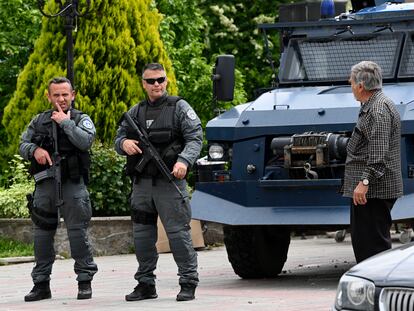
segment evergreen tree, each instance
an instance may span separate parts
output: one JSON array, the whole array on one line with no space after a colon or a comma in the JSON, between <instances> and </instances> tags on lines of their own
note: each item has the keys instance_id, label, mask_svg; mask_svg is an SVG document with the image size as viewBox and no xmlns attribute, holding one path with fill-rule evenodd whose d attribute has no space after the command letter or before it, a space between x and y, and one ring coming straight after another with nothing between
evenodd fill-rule
<instances>
[{"instance_id":1,"label":"evergreen tree","mask_svg":"<svg viewBox=\"0 0 414 311\"><path fill-rule=\"evenodd\" d=\"M117 128L117 123L122 113L145 96L141 82L141 71L144 64L150 62L158 62L164 65L168 74L170 94L176 94L177 90L174 72L159 35L158 29L161 17L157 11L151 8L151 0L121 0L115 1L93 0L90 14L77 20L77 30L74 34L74 58L76 98L76 108L89 114L97 127L98 138L105 142L112 142ZM63 18L43 18L41 34L36 42L34 50L18 79L16 91L4 111L3 125L6 126L9 144L8 155L16 152L20 135L32 117L37 113L51 107L44 96L48 80L54 76L66 74L66 41ZM57 8L54 0L49 0L44 11L56 12Z\"/></svg>"}]
</instances>

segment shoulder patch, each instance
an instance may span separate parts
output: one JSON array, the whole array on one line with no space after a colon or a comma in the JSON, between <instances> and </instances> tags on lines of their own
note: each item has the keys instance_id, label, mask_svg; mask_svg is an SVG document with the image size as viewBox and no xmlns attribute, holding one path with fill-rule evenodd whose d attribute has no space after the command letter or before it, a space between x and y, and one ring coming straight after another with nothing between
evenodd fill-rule
<instances>
[{"instance_id":1,"label":"shoulder patch","mask_svg":"<svg viewBox=\"0 0 414 311\"><path fill-rule=\"evenodd\" d=\"M193 111L195 110L189 109L187 112L187 117L191 120L196 120L197 116L195 112Z\"/></svg>"},{"instance_id":2,"label":"shoulder patch","mask_svg":"<svg viewBox=\"0 0 414 311\"><path fill-rule=\"evenodd\" d=\"M87 129L92 129L93 127L93 125L91 121L87 119L82 122L82 126Z\"/></svg>"}]
</instances>

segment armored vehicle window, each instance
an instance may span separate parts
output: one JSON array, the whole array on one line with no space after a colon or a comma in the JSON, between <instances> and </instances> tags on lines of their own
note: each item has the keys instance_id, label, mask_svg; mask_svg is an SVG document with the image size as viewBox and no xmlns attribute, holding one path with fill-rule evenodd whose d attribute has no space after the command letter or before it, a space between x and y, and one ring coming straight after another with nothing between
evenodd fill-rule
<instances>
[{"instance_id":1,"label":"armored vehicle window","mask_svg":"<svg viewBox=\"0 0 414 311\"><path fill-rule=\"evenodd\" d=\"M325 81L330 82L341 81L345 82L349 79L350 68L355 64L363 60L370 60L378 63L383 68L383 76L385 79L395 77L397 63L404 37L402 33L391 33L378 35L374 34L362 36L355 35L351 37L344 38L300 39L294 39L290 40L287 50L283 53L281 62L282 62L279 78L282 83L301 82L318 82ZM412 64L414 56L409 56Z\"/></svg>"},{"instance_id":2,"label":"armored vehicle window","mask_svg":"<svg viewBox=\"0 0 414 311\"><path fill-rule=\"evenodd\" d=\"M405 45L399 73L399 77L405 78L406 77L414 77L414 33L410 33L406 41Z\"/></svg>"}]
</instances>

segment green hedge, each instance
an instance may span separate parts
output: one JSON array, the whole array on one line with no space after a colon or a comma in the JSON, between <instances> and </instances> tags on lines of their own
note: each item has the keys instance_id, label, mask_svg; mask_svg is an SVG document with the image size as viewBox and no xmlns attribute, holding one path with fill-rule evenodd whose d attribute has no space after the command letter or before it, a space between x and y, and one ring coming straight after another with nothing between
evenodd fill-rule
<instances>
[{"instance_id":1,"label":"green hedge","mask_svg":"<svg viewBox=\"0 0 414 311\"><path fill-rule=\"evenodd\" d=\"M15 155L9 163L9 169L5 171L5 181L3 179L4 187L0 189L0 218L24 218L30 216L27 207L26 194L34 191L34 182L29 177L27 170L27 165L19 155Z\"/></svg>"},{"instance_id":2,"label":"green hedge","mask_svg":"<svg viewBox=\"0 0 414 311\"><path fill-rule=\"evenodd\" d=\"M129 207L128 200L130 193L130 179L124 175L123 169L125 164L125 157L118 156L112 146L104 146L100 142L96 142L92 149L92 163L91 168L89 190L93 208L93 216L114 216L129 215ZM6 171L2 181L3 186L0 189L0 218L21 218L29 217L26 198L26 194L34 191L34 182L27 172L28 163L16 154L13 159L9 162L9 170Z\"/></svg>"},{"instance_id":3,"label":"green hedge","mask_svg":"<svg viewBox=\"0 0 414 311\"><path fill-rule=\"evenodd\" d=\"M130 194L130 180L124 173L124 167L126 158L118 155L113 148L114 147L105 146L98 142L96 142L92 150L92 161L90 179L90 183L88 187L91 197L93 208L93 216L113 216L130 215L128 199Z\"/></svg>"}]
</instances>

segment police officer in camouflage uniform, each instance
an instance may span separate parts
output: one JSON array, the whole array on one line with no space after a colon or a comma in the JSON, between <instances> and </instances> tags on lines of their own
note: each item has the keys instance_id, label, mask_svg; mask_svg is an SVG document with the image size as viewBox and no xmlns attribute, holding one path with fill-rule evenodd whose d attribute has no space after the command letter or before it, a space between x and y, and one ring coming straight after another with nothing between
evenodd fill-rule
<instances>
[{"instance_id":1,"label":"police officer in camouflage uniform","mask_svg":"<svg viewBox=\"0 0 414 311\"><path fill-rule=\"evenodd\" d=\"M146 299L157 298L154 273L158 258L156 246L157 236L157 217L158 215L166 231L172 253L178 268L179 282L181 289L176 298L177 302L195 299L195 290L198 283L197 260L197 255L192 245L190 229L191 212L188 197L185 178L189 168L199 155L202 145L202 131L201 122L194 111L187 102L179 97L170 96L166 93L167 79L165 71L162 65L157 63L151 63L144 67L142 77L142 84L148 95L147 99L132 107L128 113L147 133L151 142L158 151L175 178L175 182L185 197L184 201L178 192L158 170L152 160L148 162L139 174L135 167L140 164L142 150L137 136L127 125L127 121L122 121L118 129L115 141L115 149L119 154L127 156L127 174L131 176L133 183L133 188L131 196L131 209L135 250L139 266L135 276L138 283L133 292L125 296L126 301L134 301Z\"/></svg>"},{"instance_id":2,"label":"police officer in camouflage uniform","mask_svg":"<svg viewBox=\"0 0 414 311\"><path fill-rule=\"evenodd\" d=\"M30 293L24 297L26 301L34 301L51 298L49 282L55 257L54 240L59 216L63 216L67 229L72 257L75 261L74 270L77 275L78 287L78 299L89 299L92 295L91 282L94 275L97 271L97 266L93 260L91 249L87 236L87 229L91 216L91 204L86 186L89 167L90 163L89 152L96 133L94 125L89 116L70 107L75 95L69 79L57 77L49 81L47 97L54 109L48 110L35 116L22 136L20 147L20 154L27 160L31 160L31 173L35 176L42 175L46 178L37 179L34 193L29 202L29 206L34 227L34 248L36 264L32 271L34 286ZM53 126L56 126L59 156L61 157L61 196L64 202L59 208L56 204L55 179L46 174L53 164L52 155L54 151Z\"/></svg>"}]
</instances>

